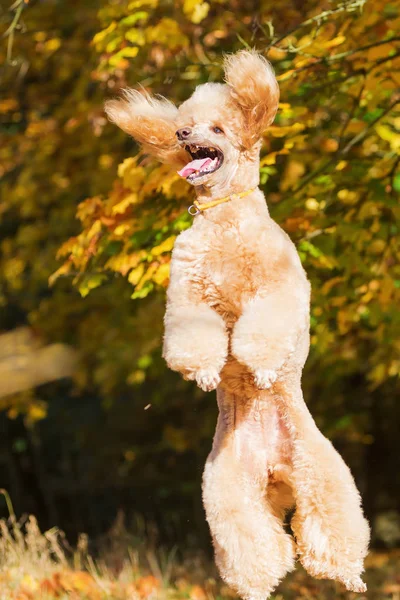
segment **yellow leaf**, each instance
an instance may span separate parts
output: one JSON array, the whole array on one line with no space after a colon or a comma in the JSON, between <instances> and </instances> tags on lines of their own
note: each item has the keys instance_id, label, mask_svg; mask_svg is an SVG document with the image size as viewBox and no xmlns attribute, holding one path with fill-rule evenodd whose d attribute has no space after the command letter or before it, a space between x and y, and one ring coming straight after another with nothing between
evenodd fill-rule
<instances>
[{"instance_id":1,"label":"yellow leaf","mask_svg":"<svg viewBox=\"0 0 400 600\"><path fill-rule=\"evenodd\" d=\"M137 161L138 157L131 157L124 160L118 167L118 176L122 178L124 187L129 189L134 192L141 192L144 184L146 180L146 173L144 168L137 165ZM142 196L145 194L141 194Z\"/></svg>"},{"instance_id":2,"label":"yellow leaf","mask_svg":"<svg viewBox=\"0 0 400 600\"><path fill-rule=\"evenodd\" d=\"M336 296L332 298L331 301L332 306L338 307L341 306L345 305L347 303L348 299L346 296Z\"/></svg>"},{"instance_id":3,"label":"yellow leaf","mask_svg":"<svg viewBox=\"0 0 400 600\"><path fill-rule=\"evenodd\" d=\"M367 60L370 62L374 62L379 59L382 58L387 58L388 56L389 51L390 47L389 48L387 44L383 44L369 49L367 53Z\"/></svg>"},{"instance_id":4,"label":"yellow leaf","mask_svg":"<svg viewBox=\"0 0 400 600\"><path fill-rule=\"evenodd\" d=\"M119 225L114 229L114 234L117 236L122 236L126 233L130 231L132 226L131 222L127 222Z\"/></svg>"},{"instance_id":5,"label":"yellow leaf","mask_svg":"<svg viewBox=\"0 0 400 600\"><path fill-rule=\"evenodd\" d=\"M394 376L398 375L400 372L400 361L396 360L394 360L390 363L389 370L389 375L393 377Z\"/></svg>"},{"instance_id":6,"label":"yellow leaf","mask_svg":"<svg viewBox=\"0 0 400 600\"><path fill-rule=\"evenodd\" d=\"M135 58L139 52L139 47L135 46L136 47L127 47L122 49L111 57L109 60L109 64L112 66L117 66L120 62L121 61L126 58Z\"/></svg>"},{"instance_id":7,"label":"yellow leaf","mask_svg":"<svg viewBox=\"0 0 400 600\"><path fill-rule=\"evenodd\" d=\"M163 263L157 270L153 276L152 278L154 282L160 285L164 284L168 281L170 273L170 264L168 263Z\"/></svg>"},{"instance_id":8,"label":"yellow leaf","mask_svg":"<svg viewBox=\"0 0 400 600\"><path fill-rule=\"evenodd\" d=\"M44 419L47 415L47 408L45 403L43 402L37 402L28 406L28 417L31 421L35 422Z\"/></svg>"},{"instance_id":9,"label":"yellow leaf","mask_svg":"<svg viewBox=\"0 0 400 600\"><path fill-rule=\"evenodd\" d=\"M387 376L387 369L385 364L378 364L373 368L369 374L368 378L377 386L384 382Z\"/></svg>"},{"instance_id":10,"label":"yellow leaf","mask_svg":"<svg viewBox=\"0 0 400 600\"><path fill-rule=\"evenodd\" d=\"M88 217L92 217L96 212L102 205L102 201L99 196L95 196L87 199L81 202L78 206L76 215L78 219L83 223Z\"/></svg>"},{"instance_id":11,"label":"yellow leaf","mask_svg":"<svg viewBox=\"0 0 400 600\"><path fill-rule=\"evenodd\" d=\"M93 45L100 45L105 39L108 35L109 33L113 32L116 28L117 24L114 20L107 28L101 31L95 35L92 41Z\"/></svg>"},{"instance_id":12,"label":"yellow leaf","mask_svg":"<svg viewBox=\"0 0 400 600\"><path fill-rule=\"evenodd\" d=\"M344 335L345 334L350 330L352 323L346 310L339 310L337 315L337 319L338 327L340 334Z\"/></svg>"},{"instance_id":13,"label":"yellow leaf","mask_svg":"<svg viewBox=\"0 0 400 600\"><path fill-rule=\"evenodd\" d=\"M291 76L295 71L295 69L292 69L276 77L277 81L284 81L290 78Z\"/></svg>"},{"instance_id":14,"label":"yellow leaf","mask_svg":"<svg viewBox=\"0 0 400 600\"><path fill-rule=\"evenodd\" d=\"M14 98L6 98L8 99L1 100L0 103L0 114L2 113L6 113L12 111L17 110L18 106L18 101Z\"/></svg>"},{"instance_id":15,"label":"yellow leaf","mask_svg":"<svg viewBox=\"0 0 400 600\"><path fill-rule=\"evenodd\" d=\"M146 6L153 8L157 7L158 5L158 0L134 0L129 3L128 8L128 12L132 12L139 8Z\"/></svg>"},{"instance_id":16,"label":"yellow leaf","mask_svg":"<svg viewBox=\"0 0 400 600\"><path fill-rule=\"evenodd\" d=\"M145 44L145 37L143 31L140 29L133 28L128 30L125 34L125 38L130 42L139 46L141 46Z\"/></svg>"},{"instance_id":17,"label":"yellow leaf","mask_svg":"<svg viewBox=\"0 0 400 600\"><path fill-rule=\"evenodd\" d=\"M324 295L327 295L331 290L334 286L344 281L344 277L335 277L331 279L324 283L321 290Z\"/></svg>"},{"instance_id":18,"label":"yellow leaf","mask_svg":"<svg viewBox=\"0 0 400 600\"><path fill-rule=\"evenodd\" d=\"M133 285L137 285L144 273L145 269L145 267L143 263L141 263L141 264L130 272L128 277L128 281Z\"/></svg>"},{"instance_id":19,"label":"yellow leaf","mask_svg":"<svg viewBox=\"0 0 400 600\"><path fill-rule=\"evenodd\" d=\"M389 143L392 150L397 153L400 153L400 134L383 124L376 124L375 129L381 138Z\"/></svg>"},{"instance_id":20,"label":"yellow leaf","mask_svg":"<svg viewBox=\"0 0 400 600\"><path fill-rule=\"evenodd\" d=\"M123 178L128 169L129 169L136 166L137 162L138 156L134 156L136 157L130 157L126 158L123 162L119 164L118 169L118 177Z\"/></svg>"},{"instance_id":21,"label":"yellow leaf","mask_svg":"<svg viewBox=\"0 0 400 600\"><path fill-rule=\"evenodd\" d=\"M338 141L333 138L327 138L322 141L321 145L322 149L326 151L327 152L336 152L339 146Z\"/></svg>"},{"instance_id":22,"label":"yellow leaf","mask_svg":"<svg viewBox=\"0 0 400 600\"><path fill-rule=\"evenodd\" d=\"M173 235L168 238L161 243L160 245L156 246L151 250L151 254L154 256L158 256L166 252L167 252L171 251L174 245L176 237L177 236Z\"/></svg>"},{"instance_id":23,"label":"yellow leaf","mask_svg":"<svg viewBox=\"0 0 400 600\"><path fill-rule=\"evenodd\" d=\"M267 133L277 138L285 137L286 135L295 134L305 129L305 125L297 122L293 124L288 126L271 126L267 129Z\"/></svg>"},{"instance_id":24,"label":"yellow leaf","mask_svg":"<svg viewBox=\"0 0 400 600\"><path fill-rule=\"evenodd\" d=\"M348 189L342 189L338 191L337 196L342 203L351 205L352 204L356 203L358 199L358 194L355 192Z\"/></svg>"},{"instance_id":25,"label":"yellow leaf","mask_svg":"<svg viewBox=\"0 0 400 600\"><path fill-rule=\"evenodd\" d=\"M322 47L327 48L331 48L336 47L340 45L345 41L346 41L346 37L342 35L340 35L328 41L323 43L322 46Z\"/></svg>"},{"instance_id":26,"label":"yellow leaf","mask_svg":"<svg viewBox=\"0 0 400 600\"><path fill-rule=\"evenodd\" d=\"M203 2L196 0L184 0L183 7L184 12L189 18L193 23L197 24L201 22L208 14L210 6L207 2Z\"/></svg>"},{"instance_id":27,"label":"yellow leaf","mask_svg":"<svg viewBox=\"0 0 400 600\"><path fill-rule=\"evenodd\" d=\"M156 43L161 44L172 50L182 47L187 47L189 44L189 40L185 34L181 30L178 23L174 20L165 16L155 26L146 28L145 32L147 41L150 44Z\"/></svg>"},{"instance_id":28,"label":"yellow leaf","mask_svg":"<svg viewBox=\"0 0 400 600\"><path fill-rule=\"evenodd\" d=\"M305 168L304 164L298 161L290 160L287 165L280 185L280 190L285 191L291 188L296 184L300 177L304 174Z\"/></svg>"},{"instance_id":29,"label":"yellow leaf","mask_svg":"<svg viewBox=\"0 0 400 600\"><path fill-rule=\"evenodd\" d=\"M159 266L158 262L153 262L148 266L147 270L141 279L137 286L137 291L142 289L147 282L152 281L153 281L153 277Z\"/></svg>"},{"instance_id":30,"label":"yellow leaf","mask_svg":"<svg viewBox=\"0 0 400 600\"><path fill-rule=\"evenodd\" d=\"M50 53L54 52L60 48L61 44L61 40L58 38L53 38L45 42L44 47L47 52Z\"/></svg>"},{"instance_id":31,"label":"yellow leaf","mask_svg":"<svg viewBox=\"0 0 400 600\"><path fill-rule=\"evenodd\" d=\"M282 150L270 153L261 159L260 163L260 167L274 165L272 164L276 164L276 158L278 155L282 155L289 154L289 149L287 148L283 148Z\"/></svg>"},{"instance_id":32,"label":"yellow leaf","mask_svg":"<svg viewBox=\"0 0 400 600\"><path fill-rule=\"evenodd\" d=\"M316 211L318 211L320 207L320 205L316 199L314 198L308 198L305 203L307 210Z\"/></svg>"},{"instance_id":33,"label":"yellow leaf","mask_svg":"<svg viewBox=\"0 0 400 600\"><path fill-rule=\"evenodd\" d=\"M78 289L80 293L83 298L87 296L90 291L100 286L107 277L103 274L99 273L98 274L90 275L86 276L83 281L79 284Z\"/></svg>"},{"instance_id":34,"label":"yellow leaf","mask_svg":"<svg viewBox=\"0 0 400 600\"><path fill-rule=\"evenodd\" d=\"M65 263L50 276L48 280L49 286L51 287L60 276L66 275L70 273L72 267L72 263L70 261L66 261Z\"/></svg>"},{"instance_id":35,"label":"yellow leaf","mask_svg":"<svg viewBox=\"0 0 400 600\"><path fill-rule=\"evenodd\" d=\"M146 259L147 255L147 251L141 251L133 253L129 254L122 252L110 257L104 266L105 269L109 269L120 273L125 276L130 270L138 266L140 261Z\"/></svg>"},{"instance_id":36,"label":"yellow leaf","mask_svg":"<svg viewBox=\"0 0 400 600\"><path fill-rule=\"evenodd\" d=\"M272 61L279 60L281 60L285 58L287 54L287 50L275 47L271 47L268 51L268 59Z\"/></svg>"},{"instance_id":37,"label":"yellow leaf","mask_svg":"<svg viewBox=\"0 0 400 600\"><path fill-rule=\"evenodd\" d=\"M386 243L384 240L380 239L375 239L370 245L368 249L368 253L377 255L381 254L384 251L386 247Z\"/></svg>"},{"instance_id":38,"label":"yellow leaf","mask_svg":"<svg viewBox=\"0 0 400 600\"><path fill-rule=\"evenodd\" d=\"M116 204L112 207L111 211L113 215L125 213L127 209L130 205L135 204L138 202L139 198L137 193L132 193L128 195L127 195L124 199Z\"/></svg>"}]
</instances>

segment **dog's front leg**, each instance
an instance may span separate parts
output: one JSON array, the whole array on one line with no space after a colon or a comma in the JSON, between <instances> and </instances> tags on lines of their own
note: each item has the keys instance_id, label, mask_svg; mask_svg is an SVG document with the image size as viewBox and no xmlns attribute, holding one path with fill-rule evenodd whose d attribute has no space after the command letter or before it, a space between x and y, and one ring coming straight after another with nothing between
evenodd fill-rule
<instances>
[{"instance_id":1,"label":"dog's front leg","mask_svg":"<svg viewBox=\"0 0 400 600\"><path fill-rule=\"evenodd\" d=\"M171 278L168 291L167 306L164 322L165 327L163 355L169 367L173 370L179 371L185 379L196 380L199 387L206 391L210 391L216 388L220 381L220 372L224 365L228 354L228 336L225 323L221 316L213 309L203 302L194 284L186 265L180 265L176 260L171 269Z\"/></svg>"},{"instance_id":2,"label":"dog's front leg","mask_svg":"<svg viewBox=\"0 0 400 600\"><path fill-rule=\"evenodd\" d=\"M248 367L253 374L258 389L269 389L277 379L280 370L295 350L300 332L305 330L308 326L308 289L304 285L304 290L299 293L293 294L287 286L283 286L268 294L261 292L248 302L235 326L232 337L232 353L240 362Z\"/></svg>"}]
</instances>

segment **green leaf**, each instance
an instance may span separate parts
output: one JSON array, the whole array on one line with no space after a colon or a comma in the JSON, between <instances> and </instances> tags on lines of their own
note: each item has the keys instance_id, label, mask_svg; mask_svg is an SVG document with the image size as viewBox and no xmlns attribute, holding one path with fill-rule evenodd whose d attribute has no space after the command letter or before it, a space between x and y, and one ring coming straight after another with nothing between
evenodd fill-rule
<instances>
[{"instance_id":1,"label":"green leaf","mask_svg":"<svg viewBox=\"0 0 400 600\"><path fill-rule=\"evenodd\" d=\"M139 11L122 19L120 22L123 25L131 26L137 24L138 21L146 22L148 20L149 16L148 12L144 11Z\"/></svg>"},{"instance_id":2,"label":"green leaf","mask_svg":"<svg viewBox=\"0 0 400 600\"><path fill-rule=\"evenodd\" d=\"M98 273L100 274L89 275L85 276L81 282L78 287L79 292L84 299L90 292L92 290L98 287L106 280L107 280L107 276L104 274Z\"/></svg>"}]
</instances>

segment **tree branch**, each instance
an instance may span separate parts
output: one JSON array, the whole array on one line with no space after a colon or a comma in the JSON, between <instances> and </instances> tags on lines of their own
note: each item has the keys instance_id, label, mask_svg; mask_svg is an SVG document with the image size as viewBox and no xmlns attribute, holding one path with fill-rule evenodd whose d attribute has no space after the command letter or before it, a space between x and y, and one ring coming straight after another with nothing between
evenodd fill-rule
<instances>
[{"instance_id":1,"label":"tree branch","mask_svg":"<svg viewBox=\"0 0 400 600\"><path fill-rule=\"evenodd\" d=\"M265 50L267 50L273 46L275 46L288 37L299 30L315 23L319 25L328 18L333 15L344 12L353 12L362 9L367 0L349 0L351 1L339 4L337 8L330 10L323 11L323 12L300 23L278 38L272 40Z\"/></svg>"},{"instance_id":2,"label":"tree branch","mask_svg":"<svg viewBox=\"0 0 400 600\"><path fill-rule=\"evenodd\" d=\"M351 149L355 145L361 141L374 126L392 110L396 105L400 103L400 98L398 94L394 101L383 111L384 112L366 126L364 129L351 139L347 145L336 153L333 157L316 169L303 179L299 186L294 190L291 191L291 195L297 194L301 190L319 175L322 173L332 165L336 163L337 159L346 155Z\"/></svg>"},{"instance_id":3,"label":"tree branch","mask_svg":"<svg viewBox=\"0 0 400 600\"><path fill-rule=\"evenodd\" d=\"M400 40L400 37L395 37L388 40L379 42L375 44L371 44L362 48L331 56L322 57L311 62L307 65L291 70L287 79L288 79L297 74L304 71L312 68L319 65L323 64L327 64L335 61L336 60L341 60L346 57L371 48L395 41ZM396 58L400 55L400 50L392 55L376 60L372 67L373 70L378 66ZM354 71L356 73L362 71Z\"/></svg>"}]
</instances>

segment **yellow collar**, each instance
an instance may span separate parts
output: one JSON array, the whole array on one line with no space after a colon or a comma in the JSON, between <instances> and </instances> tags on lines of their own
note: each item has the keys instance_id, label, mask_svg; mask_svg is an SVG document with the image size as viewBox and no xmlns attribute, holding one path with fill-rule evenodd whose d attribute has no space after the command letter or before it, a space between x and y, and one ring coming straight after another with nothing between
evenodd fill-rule
<instances>
[{"instance_id":1,"label":"yellow collar","mask_svg":"<svg viewBox=\"0 0 400 600\"><path fill-rule=\"evenodd\" d=\"M234 199L245 197L257 189L255 188L249 190L235 194L235 193L225 197L206 203L201 204L196 199L194 202L188 209L188 211L191 216L195 216L208 209L216 206L220 204L225 203Z\"/></svg>"}]
</instances>

